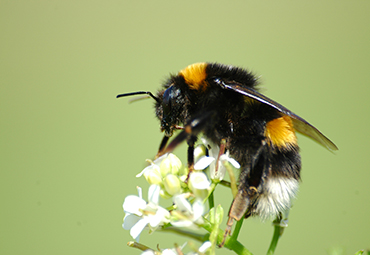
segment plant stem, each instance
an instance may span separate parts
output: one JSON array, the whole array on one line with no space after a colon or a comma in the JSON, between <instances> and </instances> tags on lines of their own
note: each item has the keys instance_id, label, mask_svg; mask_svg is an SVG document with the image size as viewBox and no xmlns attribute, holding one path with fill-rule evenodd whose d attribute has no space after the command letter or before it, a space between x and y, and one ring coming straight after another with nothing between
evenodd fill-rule
<instances>
[{"instance_id":1,"label":"plant stem","mask_svg":"<svg viewBox=\"0 0 370 255\"><path fill-rule=\"evenodd\" d=\"M274 228L274 232L273 237L271 241L270 246L268 250L267 255L273 255L275 251L278 241L280 237L280 235L281 227L277 225L275 225Z\"/></svg>"},{"instance_id":2,"label":"plant stem","mask_svg":"<svg viewBox=\"0 0 370 255\"><path fill-rule=\"evenodd\" d=\"M227 181L223 180L221 180L220 183L222 185L229 188L231 187L231 183Z\"/></svg>"},{"instance_id":3,"label":"plant stem","mask_svg":"<svg viewBox=\"0 0 370 255\"><path fill-rule=\"evenodd\" d=\"M227 236L224 245L225 247L233 251L237 254L242 255L252 255L252 253L239 242L234 238L233 239L234 235L232 236ZM203 225L203 228L210 232L213 230L213 223L212 225L209 221L205 221ZM224 230L220 229L219 228L217 239L217 243L221 243L224 237ZM242 224L240 222L236 228L239 228L239 230L237 230L238 233Z\"/></svg>"},{"instance_id":4,"label":"plant stem","mask_svg":"<svg viewBox=\"0 0 370 255\"><path fill-rule=\"evenodd\" d=\"M269 248L267 252L267 255L273 255L277 246L278 241L279 239L282 235L285 228L280 225L282 219L281 215L280 218L278 215L278 218L273 222L274 224L274 232L273 237L270 244Z\"/></svg>"},{"instance_id":5,"label":"plant stem","mask_svg":"<svg viewBox=\"0 0 370 255\"><path fill-rule=\"evenodd\" d=\"M204 235L205 234L199 234L189 231L185 231L178 228L172 227L168 227L164 229L162 229L162 231L167 232L173 232L182 236L190 238L196 240L200 242L204 242L204 241L208 240L208 234Z\"/></svg>"},{"instance_id":6,"label":"plant stem","mask_svg":"<svg viewBox=\"0 0 370 255\"><path fill-rule=\"evenodd\" d=\"M233 239L237 240L237 238L241 229L242 225L244 221L244 218L240 219L242 220L237 221L235 228L233 232L232 237Z\"/></svg>"},{"instance_id":7,"label":"plant stem","mask_svg":"<svg viewBox=\"0 0 370 255\"><path fill-rule=\"evenodd\" d=\"M213 189L209 197L208 198L209 207L210 209L214 207L214 191Z\"/></svg>"},{"instance_id":8,"label":"plant stem","mask_svg":"<svg viewBox=\"0 0 370 255\"><path fill-rule=\"evenodd\" d=\"M229 175L230 181L230 185L232 193L234 198L236 197L238 191L236 179L235 175L232 168L230 164L225 164L225 166Z\"/></svg>"},{"instance_id":9,"label":"plant stem","mask_svg":"<svg viewBox=\"0 0 370 255\"><path fill-rule=\"evenodd\" d=\"M137 242L136 242L131 241L126 244L130 247L131 247L139 249L143 251L149 250L153 250L150 248L149 247Z\"/></svg>"}]
</instances>

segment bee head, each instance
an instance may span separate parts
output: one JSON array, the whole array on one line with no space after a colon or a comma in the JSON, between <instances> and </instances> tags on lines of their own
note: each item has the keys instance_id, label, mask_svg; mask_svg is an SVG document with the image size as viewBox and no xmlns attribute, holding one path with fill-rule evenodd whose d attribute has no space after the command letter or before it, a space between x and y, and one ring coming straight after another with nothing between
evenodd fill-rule
<instances>
[{"instance_id":1,"label":"bee head","mask_svg":"<svg viewBox=\"0 0 370 255\"><path fill-rule=\"evenodd\" d=\"M185 105L184 98L181 93L180 89L172 85L165 90L161 91L158 95L158 100L156 104L156 113L161 123L161 131L165 132L166 137L172 136L174 128L176 130L176 126L183 122L183 116Z\"/></svg>"}]
</instances>

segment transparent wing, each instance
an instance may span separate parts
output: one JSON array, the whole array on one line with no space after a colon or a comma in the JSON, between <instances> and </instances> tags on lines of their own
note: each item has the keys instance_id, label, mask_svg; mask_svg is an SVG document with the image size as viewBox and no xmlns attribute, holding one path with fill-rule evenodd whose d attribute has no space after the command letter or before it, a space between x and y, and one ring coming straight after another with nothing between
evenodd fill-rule
<instances>
[{"instance_id":1,"label":"transparent wing","mask_svg":"<svg viewBox=\"0 0 370 255\"><path fill-rule=\"evenodd\" d=\"M300 133L312 139L328 149L328 150L333 151L338 150L337 146L317 129L305 120L299 116L289 110L280 104L252 89L235 82L230 82L224 83L226 82L216 79L216 83L225 89L231 90L241 94L248 97L252 98L260 102L270 106L277 110L283 114L291 117L295 130Z\"/></svg>"}]
</instances>

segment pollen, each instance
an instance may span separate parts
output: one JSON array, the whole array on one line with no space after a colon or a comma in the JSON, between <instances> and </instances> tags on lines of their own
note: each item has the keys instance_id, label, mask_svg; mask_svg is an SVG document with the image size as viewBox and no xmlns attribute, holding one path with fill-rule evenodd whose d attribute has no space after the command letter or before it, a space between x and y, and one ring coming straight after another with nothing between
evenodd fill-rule
<instances>
[{"instance_id":1,"label":"pollen","mask_svg":"<svg viewBox=\"0 0 370 255\"><path fill-rule=\"evenodd\" d=\"M196 63L186 67L186 68L180 71L179 74L183 76L190 89L191 89L204 92L207 87L207 84L205 80L207 76L206 69L207 63Z\"/></svg>"},{"instance_id":2,"label":"pollen","mask_svg":"<svg viewBox=\"0 0 370 255\"><path fill-rule=\"evenodd\" d=\"M282 116L284 117L277 118L273 120L268 122L266 126L265 135L270 141L272 144L278 147L290 147L288 146L297 144L297 140L293 126L291 118L287 116Z\"/></svg>"}]
</instances>

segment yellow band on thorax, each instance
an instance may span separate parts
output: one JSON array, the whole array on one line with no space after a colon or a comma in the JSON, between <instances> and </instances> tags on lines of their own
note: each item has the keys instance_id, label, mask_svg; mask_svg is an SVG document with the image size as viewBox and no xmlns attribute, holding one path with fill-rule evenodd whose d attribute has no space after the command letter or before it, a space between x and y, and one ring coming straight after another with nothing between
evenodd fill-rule
<instances>
[{"instance_id":1,"label":"yellow band on thorax","mask_svg":"<svg viewBox=\"0 0 370 255\"><path fill-rule=\"evenodd\" d=\"M196 63L186 67L186 68L180 71L179 74L183 76L190 89L194 90L198 90L203 92L207 88L207 84L205 80L207 76L206 69L207 63Z\"/></svg>"}]
</instances>

